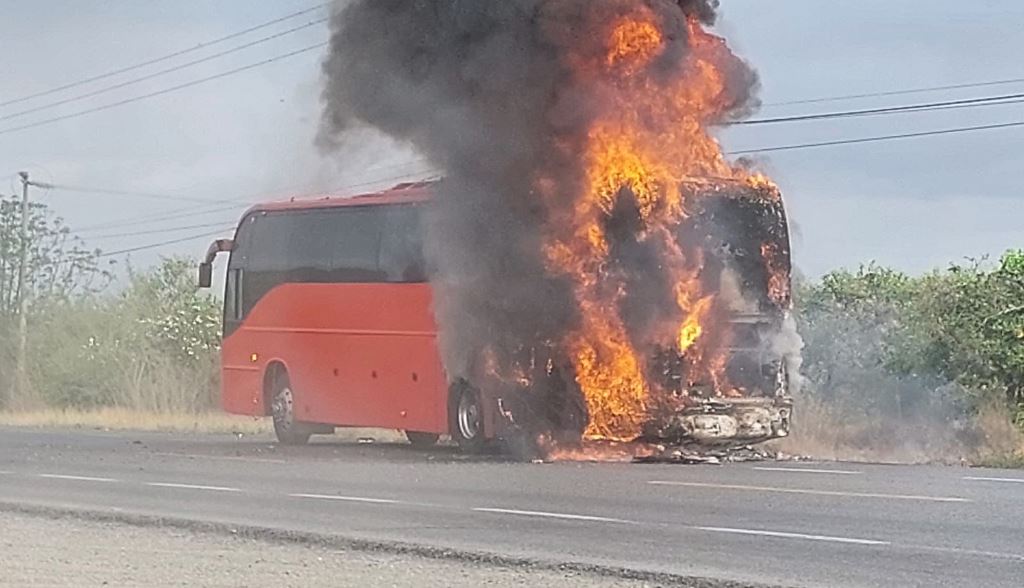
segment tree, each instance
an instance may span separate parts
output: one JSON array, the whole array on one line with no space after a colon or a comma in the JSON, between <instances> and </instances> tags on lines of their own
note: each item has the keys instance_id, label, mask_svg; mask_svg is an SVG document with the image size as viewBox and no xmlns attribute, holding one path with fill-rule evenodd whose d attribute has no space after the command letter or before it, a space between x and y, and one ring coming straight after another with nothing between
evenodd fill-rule
<instances>
[{"instance_id":1,"label":"tree","mask_svg":"<svg viewBox=\"0 0 1024 588\"><path fill-rule=\"evenodd\" d=\"M215 299L197 289L195 277L196 261L186 258L165 258L160 265L144 273L130 272L130 284L121 300L137 317L150 343L184 363L194 362L219 350L221 335L220 307Z\"/></svg>"},{"instance_id":2,"label":"tree","mask_svg":"<svg viewBox=\"0 0 1024 588\"><path fill-rule=\"evenodd\" d=\"M838 404L871 415L886 414L901 418L911 412L926 410L932 402L931 391L938 387L935 375L914 369L921 342L917 329L915 305L919 297L918 280L895 270L871 264L853 272L842 270L827 274L818 283L802 286L797 293L799 327L805 342L803 369L818 394L831 404Z\"/></svg>"},{"instance_id":3,"label":"tree","mask_svg":"<svg viewBox=\"0 0 1024 588\"><path fill-rule=\"evenodd\" d=\"M994 266L978 260L915 277L871 264L856 272L838 271L825 275L820 282L802 287L798 292L798 316L806 345L804 369L820 395L830 402L850 402L868 412L911 409L916 410L950 402L975 408L991 401L1002 401L1018 411L1018 420L1024 425L1024 251L1010 251ZM954 398L943 397L952 390Z\"/></svg>"},{"instance_id":4,"label":"tree","mask_svg":"<svg viewBox=\"0 0 1024 588\"><path fill-rule=\"evenodd\" d=\"M21 262L21 203L16 197L0 200L0 318L8 320L19 313L18 294L20 285L31 306L41 301L65 301L76 295L95 292L108 284L111 274L100 266L99 251L86 249L81 240L73 235L69 227L43 203L30 204L27 245L27 265L25 269L25 284L18 285L19 266Z\"/></svg>"},{"instance_id":5,"label":"tree","mask_svg":"<svg viewBox=\"0 0 1024 588\"><path fill-rule=\"evenodd\" d=\"M42 305L67 302L78 296L96 292L110 282L111 274L100 267L99 252L86 249L81 240L73 235L62 219L56 216L43 203L30 204L26 245L26 261L23 284L18 282L22 260L21 201L17 198L0 199L0 407L7 406L15 399L7 397L14 384L11 380L14 370L14 329L15 319L20 312L20 297L24 296L30 311L38 309Z\"/></svg>"},{"instance_id":6,"label":"tree","mask_svg":"<svg viewBox=\"0 0 1024 588\"><path fill-rule=\"evenodd\" d=\"M922 278L918 317L923 335L927 342L916 362L916 368L931 371L980 391L1003 393L1012 405L1024 405L1024 251L1011 251L1004 255L998 266L991 270L985 270L980 263L952 266L946 271L933 273Z\"/></svg>"}]
</instances>

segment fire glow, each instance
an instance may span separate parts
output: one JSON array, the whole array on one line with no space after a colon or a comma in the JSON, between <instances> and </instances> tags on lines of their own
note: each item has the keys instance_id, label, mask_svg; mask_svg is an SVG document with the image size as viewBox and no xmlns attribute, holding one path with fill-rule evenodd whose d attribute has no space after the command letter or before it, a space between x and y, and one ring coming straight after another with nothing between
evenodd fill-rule
<instances>
[{"instance_id":1,"label":"fire glow","mask_svg":"<svg viewBox=\"0 0 1024 588\"><path fill-rule=\"evenodd\" d=\"M562 342L574 364L577 381L583 392L591 420L585 434L590 439L629 440L639 436L654 404L666 402L666 392L647 375L650 348L672 348L690 360L690 380L714 382L716 394L730 393L724 372L723 337L704 337L706 330L722 327L711 323L716 300L714 292L705 292L699 278L703 256L701 250L683 251L674 238L676 228L686 216L687 203L678 187L687 177L749 178L747 171L728 165L718 143L707 130L731 105L723 103L723 77L719 61L725 55L734 59L721 39L704 30L697 18L687 17L685 31L663 31L664 24L640 2L632 11L609 26L604 57L587 61L587 49L572 58L575 73L584 85L605 87L611 96L611 106L594 119L582 149L587 189L575 195L569 231L562 225L550 227L546 248L549 270L570 279L582 316L580 323ZM633 229L637 242L658 242L657 249L663 253L662 269L670 279L675 305L665 317L666 328L643 334L651 338L639 341L625 328L619 305L629 286L608 269L614 264L605 226L623 198L631 199L639 222ZM681 68L668 74L657 71L666 35L687 35L689 50ZM540 178L537 185L557 185L557 181Z\"/></svg>"}]
</instances>

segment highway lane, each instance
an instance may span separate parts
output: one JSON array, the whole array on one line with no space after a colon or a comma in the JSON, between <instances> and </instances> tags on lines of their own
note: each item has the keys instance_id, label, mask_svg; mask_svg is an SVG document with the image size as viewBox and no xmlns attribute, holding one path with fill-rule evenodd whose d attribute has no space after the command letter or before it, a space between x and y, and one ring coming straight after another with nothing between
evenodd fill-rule
<instances>
[{"instance_id":1,"label":"highway lane","mask_svg":"<svg viewBox=\"0 0 1024 588\"><path fill-rule=\"evenodd\" d=\"M444 448L424 453L405 446L348 444L330 441L306 448L278 448L267 439L0 429L0 502L151 515L338 535L350 538L400 542L556 562L572 562L770 584L809 586L1020 585L1024 572L1024 472L924 466L889 466L850 464L763 463L710 466L557 463L525 464L459 456Z\"/></svg>"}]
</instances>

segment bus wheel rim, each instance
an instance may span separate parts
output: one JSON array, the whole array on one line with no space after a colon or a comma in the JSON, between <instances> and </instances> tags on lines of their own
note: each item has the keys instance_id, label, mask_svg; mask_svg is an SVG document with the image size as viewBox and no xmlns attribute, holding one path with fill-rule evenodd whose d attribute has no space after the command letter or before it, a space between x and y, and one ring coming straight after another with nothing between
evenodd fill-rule
<instances>
[{"instance_id":1,"label":"bus wheel rim","mask_svg":"<svg viewBox=\"0 0 1024 588\"><path fill-rule=\"evenodd\" d=\"M460 433L464 439L473 439L479 434L480 424L480 409L471 394L464 394L460 400L458 411L458 421Z\"/></svg>"},{"instance_id":2,"label":"bus wheel rim","mask_svg":"<svg viewBox=\"0 0 1024 588\"><path fill-rule=\"evenodd\" d=\"M284 387L279 392L275 398L273 407L272 408L275 421L284 428L289 428L292 422L294 402L293 394L290 387Z\"/></svg>"}]
</instances>

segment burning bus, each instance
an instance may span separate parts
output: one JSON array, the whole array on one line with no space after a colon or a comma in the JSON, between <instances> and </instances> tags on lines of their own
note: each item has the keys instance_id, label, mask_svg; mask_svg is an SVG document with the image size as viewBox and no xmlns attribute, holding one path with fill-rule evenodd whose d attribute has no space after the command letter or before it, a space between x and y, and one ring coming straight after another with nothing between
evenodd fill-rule
<instances>
[{"instance_id":1,"label":"burning bus","mask_svg":"<svg viewBox=\"0 0 1024 588\"><path fill-rule=\"evenodd\" d=\"M576 446L582 441L642 442L679 447L736 447L788 436L792 406L790 369L798 363L785 335L792 329L789 232L785 209L777 187L767 182L715 178L685 181L680 190L690 209L671 228L667 242L654 246L692 259L684 284L665 279L665 267L648 261L659 259L648 239L635 228L641 213L634 204L616 206L605 218L606 256L594 279L610 281L613 305L605 314L579 317L591 345L575 345L571 334L560 340L541 337L528 343L502 347L500 342L484 344L464 379L455 385L480 396L490 409L487 424L499 436L526 439L529 453L541 448ZM634 202L632 194L622 193L623 201ZM680 307L690 311L679 316Z\"/></svg>"},{"instance_id":2,"label":"burning bus","mask_svg":"<svg viewBox=\"0 0 1024 588\"><path fill-rule=\"evenodd\" d=\"M783 204L775 187L727 180L689 181L683 187L694 206L675 228L672 241L682 250L702 253L694 278L701 294L699 332L681 329L635 356L647 380L639 405L628 404L633 391L628 380L610 381L602 388L591 388L574 348L550 337L501 347L501 334L478 352L470 368L457 374L445 365L435 316L436 298L445 291L431 259L429 241L440 238L431 220L445 183L402 185L384 193L355 197L283 202L257 206L244 215L232 240L215 241L200 272L201 285L210 286L214 256L228 251L225 291L222 391L223 409L236 414L272 416L277 437L284 443L306 443L312 434L332 432L335 427L378 427L404 430L412 444L428 446L447 434L466 451L479 451L501 440L537 452L594 439L722 446L748 444L787 435L790 415L786 358L773 343L789 311L789 240ZM615 265L643 252L625 237L616 243L605 272L616 273ZM610 236L637 215L635 208L626 207L608 217ZM627 319L646 329L651 318L638 314ZM671 284L661 284L671 297L681 295Z\"/></svg>"},{"instance_id":3,"label":"burning bus","mask_svg":"<svg viewBox=\"0 0 1024 588\"><path fill-rule=\"evenodd\" d=\"M758 74L715 33L717 0L456 0L412 2L353 1L339 5L330 18L331 38L323 64L322 118L317 143L325 152L344 158L369 128L415 150L430 165L445 172L445 182L353 199L287 203L257 208L244 218L234 241L212 249L231 249L226 296L224 359L225 408L245 414L273 414L282 439L298 441L337 425L382 426L407 430L411 441L428 443L447 433L466 450L479 450L495 439L511 440L533 453L590 441L729 446L785 436L789 429L793 352L784 344L790 301L790 245L781 194L749 161L732 161L716 138L716 130L749 116L757 107Z\"/></svg>"}]
</instances>

